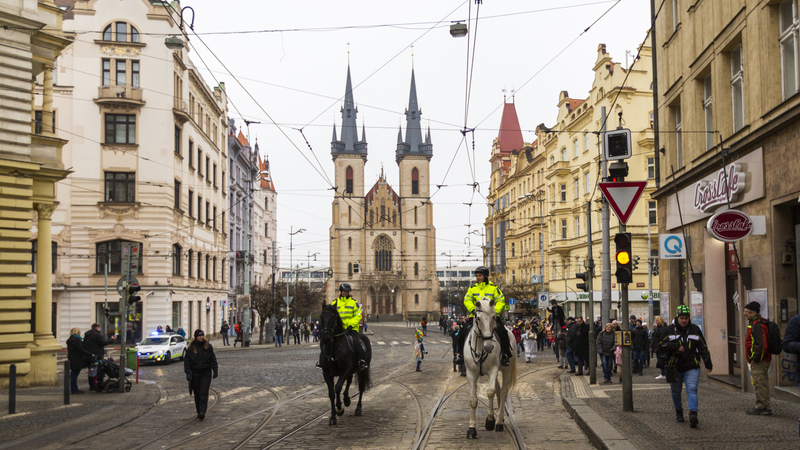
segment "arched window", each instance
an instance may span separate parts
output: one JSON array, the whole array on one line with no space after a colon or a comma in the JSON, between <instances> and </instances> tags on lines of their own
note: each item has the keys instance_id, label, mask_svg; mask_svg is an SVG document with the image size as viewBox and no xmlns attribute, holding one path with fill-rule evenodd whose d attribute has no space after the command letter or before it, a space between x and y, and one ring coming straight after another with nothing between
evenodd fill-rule
<instances>
[{"instance_id":1,"label":"arched window","mask_svg":"<svg viewBox=\"0 0 800 450\"><path fill-rule=\"evenodd\" d=\"M352 250L352 238L348 237L348 250Z\"/></svg>"},{"instance_id":2,"label":"arched window","mask_svg":"<svg viewBox=\"0 0 800 450\"><path fill-rule=\"evenodd\" d=\"M393 246L391 240L385 235L381 235L376 239L374 249L375 247L375 267L376 271L383 272L391 271L392 265L392 254Z\"/></svg>"},{"instance_id":3,"label":"arched window","mask_svg":"<svg viewBox=\"0 0 800 450\"><path fill-rule=\"evenodd\" d=\"M417 250L418 248L418 238L416 237L414 237L414 249Z\"/></svg>"},{"instance_id":4,"label":"arched window","mask_svg":"<svg viewBox=\"0 0 800 450\"><path fill-rule=\"evenodd\" d=\"M140 33L132 24L120 21L105 27L102 34L102 41L109 41L139 43L140 41Z\"/></svg>"},{"instance_id":5,"label":"arched window","mask_svg":"<svg viewBox=\"0 0 800 450\"><path fill-rule=\"evenodd\" d=\"M597 100L599 101L603 99L604 95L604 89L601 87L599 90Z\"/></svg>"},{"instance_id":6,"label":"arched window","mask_svg":"<svg viewBox=\"0 0 800 450\"><path fill-rule=\"evenodd\" d=\"M345 192L351 194L353 193L353 170L351 166L346 167L346 185Z\"/></svg>"},{"instance_id":7,"label":"arched window","mask_svg":"<svg viewBox=\"0 0 800 450\"><path fill-rule=\"evenodd\" d=\"M269 200L270 199L266 198L264 200L264 209L267 210L269 209Z\"/></svg>"},{"instance_id":8,"label":"arched window","mask_svg":"<svg viewBox=\"0 0 800 450\"><path fill-rule=\"evenodd\" d=\"M135 274L142 274L143 267L142 264L142 244L124 240L115 240L96 244L96 272L100 274L104 273L106 263L110 257L109 274L121 274L122 264L123 244L130 244L138 247L138 270Z\"/></svg>"},{"instance_id":9,"label":"arched window","mask_svg":"<svg viewBox=\"0 0 800 450\"><path fill-rule=\"evenodd\" d=\"M216 281L216 276L217 260L217 256L213 257L212 276L213 281ZM266 252L265 255L266 257Z\"/></svg>"},{"instance_id":10,"label":"arched window","mask_svg":"<svg viewBox=\"0 0 800 450\"><path fill-rule=\"evenodd\" d=\"M103 30L102 40L107 41L111 41L112 39L112 32L111 25L109 25Z\"/></svg>"},{"instance_id":11,"label":"arched window","mask_svg":"<svg viewBox=\"0 0 800 450\"><path fill-rule=\"evenodd\" d=\"M182 249L179 244L173 244L172 249L172 275L179 276L181 275L181 259Z\"/></svg>"},{"instance_id":12,"label":"arched window","mask_svg":"<svg viewBox=\"0 0 800 450\"><path fill-rule=\"evenodd\" d=\"M414 277L419 276L419 263L414 263Z\"/></svg>"},{"instance_id":13,"label":"arched window","mask_svg":"<svg viewBox=\"0 0 800 450\"><path fill-rule=\"evenodd\" d=\"M561 161L567 161L568 159L567 152L567 148L565 147L564 146L561 150Z\"/></svg>"},{"instance_id":14,"label":"arched window","mask_svg":"<svg viewBox=\"0 0 800 450\"><path fill-rule=\"evenodd\" d=\"M412 176L412 195L418 195L419 193L419 173L417 168L415 167L412 171L411 178Z\"/></svg>"},{"instance_id":15,"label":"arched window","mask_svg":"<svg viewBox=\"0 0 800 450\"><path fill-rule=\"evenodd\" d=\"M202 253L198 251L197 256L197 277L198 279L202 279Z\"/></svg>"},{"instance_id":16,"label":"arched window","mask_svg":"<svg viewBox=\"0 0 800 450\"><path fill-rule=\"evenodd\" d=\"M577 158L579 155L579 145L577 137L573 142L573 158Z\"/></svg>"},{"instance_id":17,"label":"arched window","mask_svg":"<svg viewBox=\"0 0 800 450\"><path fill-rule=\"evenodd\" d=\"M382 204L380 208L380 221L388 220L388 216L386 214L386 209L384 205Z\"/></svg>"},{"instance_id":18,"label":"arched window","mask_svg":"<svg viewBox=\"0 0 800 450\"><path fill-rule=\"evenodd\" d=\"M415 294L414 300L415 304L415 305L419 305L419 294Z\"/></svg>"},{"instance_id":19,"label":"arched window","mask_svg":"<svg viewBox=\"0 0 800 450\"><path fill-rule=\"evenodd\" d=\"M209 280L209 269L210 255L206 254L205 257L205 274L204 278L207 280Z\"/></svg>"},{"instance_id":20,"label":"arched window","mask_svg":"<svg viewBox=\"0 0 800 450\"><path fill-rule=\"evenodd\" d=\"M193 260L194 252L192 249L188 250L187 264L188 272L188 277L191 278L194 276L193 269Z\"/></svg>"},{"instance_id":21,"label":"arched window","mask_svg":"<svg viewBox=\"0 0 800 450\"><path fill-rule=\"evenodd\" d=\"M555 163L555 159L554 155L551 155L550 160L550 165L554 165Z\"/></svg>"},{"instance_id":22,"label":"arched window","mask_svg":"<svg viewBox=\"0 0 800 450\"><path fill-rule=\"evenodd\" d=\"M221 272L221 281L224 283L226 281L225 276L226 271L225 269L227 265L227 259L225 258L222 259Z\"/></svg>"}]
</instances>

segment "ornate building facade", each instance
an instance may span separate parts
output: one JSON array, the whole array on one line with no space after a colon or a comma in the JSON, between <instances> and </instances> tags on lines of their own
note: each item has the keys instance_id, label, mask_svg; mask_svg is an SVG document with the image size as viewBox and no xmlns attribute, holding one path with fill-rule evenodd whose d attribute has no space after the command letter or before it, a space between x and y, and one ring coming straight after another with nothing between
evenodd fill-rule
<instances>
[{"instance_id":1,"label":"ornate building facade","mask_svg":"<svg viewBox=\"0 0 800 450\"><path fill-rule=\"evenodd\" d=\"M430 316L439 310L438 292L439 286L435 268L436 231L433 225L433 206L430 200L430 161L433 155L430 130L423 136L421 125L421 112L417 99L415 76L412 69L409 102L406 111L406 131L399 130L395 154L400 173L399 192L388 183L382 169L377 182L367 189L364 179L368 152L364 127L359 140L356 121L357 111L353 96L350 72L348 67L340 140L334 125L331 154L335 165L336 196L332 205L333 224L330 230L333 282L328 284L328 298L335 298L339 283L348 282L353 286L353 297L364 305L365 314L382 316L382 320L400 320L410 317Z\"/></svg>"}]
</instances>

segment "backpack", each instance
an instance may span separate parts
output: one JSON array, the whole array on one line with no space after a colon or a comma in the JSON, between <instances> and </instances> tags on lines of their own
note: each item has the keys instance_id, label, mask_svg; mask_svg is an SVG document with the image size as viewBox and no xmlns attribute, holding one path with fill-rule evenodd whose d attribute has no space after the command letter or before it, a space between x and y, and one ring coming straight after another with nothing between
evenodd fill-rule
<instances>
[{"instance_id":1,"label":"backpack","mask_svg":"<svg viewBox=\"0 0 800 450\"><path fill-rule=\"evenodd\" d=\"M768 353L777 355L782 352L782 341L779 327L775 322L770 320L771 321L767 321L768 325L768 347L767 349Z\"/></svg>"}]
</instances>

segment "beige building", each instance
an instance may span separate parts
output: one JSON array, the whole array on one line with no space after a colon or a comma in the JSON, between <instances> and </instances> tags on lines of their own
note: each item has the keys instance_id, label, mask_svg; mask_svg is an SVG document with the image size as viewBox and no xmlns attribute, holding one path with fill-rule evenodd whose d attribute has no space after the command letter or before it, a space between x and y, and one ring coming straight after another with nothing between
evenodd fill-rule
<instances>
[{"instance_id":1,"label":"beige building","mask_svg":"<svg viewBox=\"0 0 800 450\"><path fill-rule=\"evenodd\" d=\"M3 52L3 68L0 72L0 164L3 174L0 178L0 296L0 388L6 387L11 363L16 366L17 386L57 385L56 353L61 347L54 337L51 267L53 263L50 247L52 215L58 203L55 183L70 174L62 162L62 150L66 142L53 127L54 117L53 108L55 66L59 55L70 44L61 30L65 13L51 0L8 0L0 3L0 25L5 29L0 35ZM29 278L32 269L42 274L32 287ZM31 230L35 225L43 238L39 244ZM42 256L30 261L32 249ZM36 86L35 79L40 76L41 85ZM37 96L41 106L33 105Z\"/></svg>"},{"instance_id":2,"label":"beige building","mask_svg":"<svg viewBox=\"0 0 800 450\"><path fill-rule=\"evenodd\" d=\"M686 235L691 251L689 260L662 261L661 292L669 294L671 318L677 304L689 304L693 321L702 325L714 364L713 377L746 390L751 389L744 357L744 346L747 324L743 317L743 306L751 301L762 302L762 314L784 328L789 319L798 313L799 283L796 245L800 237L800 192L798 135L800 50L798 1L712 0L689 6L680 1L667 2L656 23L658 56L658 111L661 147L660 188L653 194L658 201L659 232ZM713 216L726 209L730 208L750 216L743 229L751 233L737 242L725 242L713 237L710 231L721 229L725 220ZM795 355L772 356L771 384L796 395Z\"/></svg>"},{"instance_id":3,"label":"beige building","mask_svg":"<svg viewBox=\"0 0 800 450\"><path fill-rule=\"evenodd\" d=\"M492 149L492 177L489 196L490 214L486 222L490 250L487 259L496 280L503 284L508 292L516 292L530 300L544 296L565 302L567 315L600 316L602 239L599 189L595 189L600 169L600 137L603 130L616 128L621 111L624 127L632 131L633 157L628 160L630 181L648 181L648 186L628 222L627 231L633 234L633 253L641 258L629 288L630 312L647 319L649 290L648 279L648 250L657 248L658 238L655 226L655 202L649 195L655 188L655 158L653 152L651 69L650 48L643 47L639 61L628 71L613 60L600 43L593 68L595 75L588 97L572 99L566 90L559 93L558 110L554 126L536 126L536 140L531 144L523 144L514 105L506 103L498 137ZM587 255L587 202L592 200L591 224L594 260L596 265L594 284L595 312L588 312L588 293L578 290L576 273L584 272ZM611 317L618 316L619 290L612 276L611 295L612 302ZM610 223L611 237L619 231L619 223L612 212ZM659 310L657 281L654 277L655 312ZM648 246L648 222L652 235ZM603 125L607 115L608 126Z\"/></svg>"},{"instance_id":4,"label":"beige building","mask_svg":"<svg viewBox=\"0 0 800 450\"><path fill-rule=\"evenodd\" d=\"M270 170L268 157L262 157L258 150L258 143L255 145L260 173L260 177L254 188L254 209L253 213L254 221L253 233L255 258L254 271L254 284L267 286L271 285L273 274L277 278L277 262L279 258L279 252L277 248L277 194Z\"/></svg>"},{"instance_id":5,"label":"beige building","mask_svg":"<svg viewBox=\"0 0 800 450\"><path fill-rule=\"evenodd\" d=\"M367 157L367 143L364 128L359 139L356 121L357 111L353 97L350 73L348 68L340 139L334 127L331 152L335 166L336 196L332 205L331 247L330 251L333 282L328 283L327 298L337 298L339 283L346 282L351 283L353 297L364 305L365 314L380 315L382 320L403 320L411 317L434 316L439 310L439 288L435 265L435 243L436 231L433 225L433 206L430 200L430 160L433 154L430 131L423 137L421 126L421 110L417 101L415 78L412 70L409 102L406 112L407 121L405 136L399 131L395 152L400 174L399 193L389 185L382 170L376 183L370 187L365 186L365 165Z\"/></svg>"},{"instance_id":6,"label":"beige building","mask_svg":"<svg viewBox=\"0 0 800 450\"><path fill-rule=\"evenodd\" d=\"M224 85L210 88L189 59L188 44L175 50L165 47L163 36L179 31L165 4L143 0L77 0L68 9L70 16L63 24L73 43L60 59L54 104L56 127L72 140L64 147L63 162L74 173L57 187L61 202L53 215L52 248L58 259L54 267L53 295L56 339L63 344L73 326L85 331L95 321L133 342L160 326L183 327L190 335L195 328L203 328L209 335L220 328L225 294L227 235L225 212L227 208L226 166L227 102ZM129 316L128 330L119 329L119 297L114 287L121 274L125 248L138 249L138 259L133 257L143 300ZM108 302L104 295L108 270ZM94 33L75 33L79 30L98 30Z\"/></svg>"}]
</instances>

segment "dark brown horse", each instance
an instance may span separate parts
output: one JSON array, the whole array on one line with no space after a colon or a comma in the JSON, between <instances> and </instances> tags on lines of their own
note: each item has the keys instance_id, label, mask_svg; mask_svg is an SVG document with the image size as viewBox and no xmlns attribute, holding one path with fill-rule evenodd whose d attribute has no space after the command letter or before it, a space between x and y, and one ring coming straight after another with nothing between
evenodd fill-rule
<instances>
[{"instance_id":1,"label":"dark brown horse","mask_svg":"<svg viewBox=\"0 0 800 450\"><path fill-rule=\"evenodd\" d=\"M363 392L370 388L371 382L369 368L359 372L357 356L348 344L345 330L341 319L335 306L323 303L320 319L321 324L320 341L320 365L323 371L323 375L328 388L331 405L331 414L328 425L336 425L337 421L336 416L345 414L342 404L346 407L350 406L349 388L354 374L358 376L359 397L354 416L361 416ZM368 366L371 361L371 346L367 336L359 335L367 350L363 357ZM340 395L345 382L344 399L343 403ZM352 345L360 345L357 341ZM334 379L338 378L334 387Z\"/></svg>"}]
</instances>

